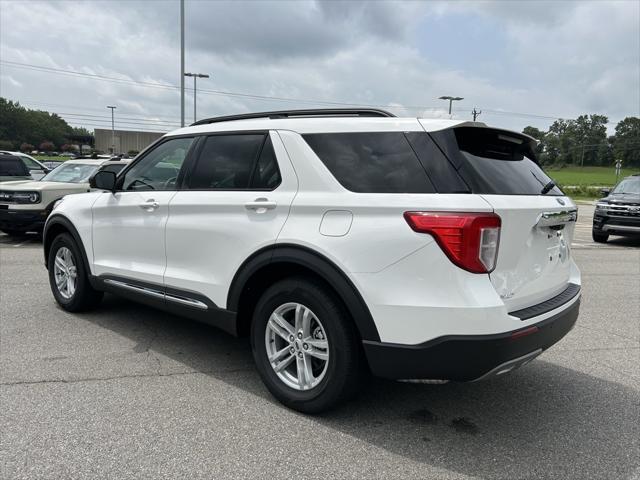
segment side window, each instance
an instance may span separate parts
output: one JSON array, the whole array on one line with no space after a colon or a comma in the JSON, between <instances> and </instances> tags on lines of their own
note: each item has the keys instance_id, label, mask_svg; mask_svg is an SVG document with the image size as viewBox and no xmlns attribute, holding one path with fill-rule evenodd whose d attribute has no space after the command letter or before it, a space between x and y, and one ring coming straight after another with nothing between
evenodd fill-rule
<instances>
[{"instance_id":1,"label":"side window","mask_svg":"<svg viewBox=\"0 0 640 480\"><path fill-rule=\"evenodd\" d=\"M42 167L37 163L28 157L24 156L20 156L19 158L24 162L28 169L33 170L42 170Z\"/></svg>"},{"instance_id":2,"label":"side window","mask_svg":"<svg viewBox=\"0 0 640 480\"><path fill-rule=\"evenodd\" d=\"M251 183L251 188L262 189L273 189L279 185L281 181L281 178L275 154L270 137L268 135L263 147L254 172Z\"/></svg>"},{"instance_id":3,"label":"side window","mask_svg":"<svg viewBox=\"0 0 640 480\"><path fill-rule=\"evenodd\" d=\"M303 135L304 139L341 185L350 191L362 193L432 193L436 191L403 132L373 132L371 133L328 133Z\"/></svg>"},{"instance_id":4,"label":"side window","mask_svg":"<svg viewBox=\"0 0 640 480\"><path fill-rule=\"evenodd\" d=\"M267 134L234 134L209 136L206 140L193 170L187 182L190 189L203 190L221 189L222 190L248 189L260 184L255 188L268 188L264 186L279 183L279 174L272 147ZM260 165L259 169L256 164Z\"/></svg>"},{"instance_id":5,"label":"side window","mask_svg":"<svg viewBox=\"0 0 640 480\"><path fill-rule=\"evenodd\" d=\"M126 173L124 179L122 188L126 191L153 190L174 190L176 185L177 178L185 158L194 140L193 138L177 138L162 143L147 154Z\"/></svg>"}]
</instances>

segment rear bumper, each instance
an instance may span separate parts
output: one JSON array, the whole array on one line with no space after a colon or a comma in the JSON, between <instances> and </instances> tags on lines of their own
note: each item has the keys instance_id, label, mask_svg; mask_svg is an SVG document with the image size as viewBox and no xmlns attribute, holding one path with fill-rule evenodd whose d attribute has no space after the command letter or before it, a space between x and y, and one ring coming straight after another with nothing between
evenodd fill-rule
<instances>
[{"instance_id":1,"label":"rear bumper","mask_svg":"<svg viewBox=\"0 0 640 480\"><path fill-rule=\"evenodd\" d=\"M527 327L503 333L490 335L456 335L440 337L419 345L406 345L380 342L364 341L363 345L372 373L376 376L393 379L436 379L462 381L471 381L507 372L526 363L564 337L573 328L578 316L580 299L574 297L567 308L537 323L529 323Z\"/></svg>"},{"instance_id":2,"label":"rear bumper","mask_svg":"<svg viewBox=\"0 0 640 480\"><path fill-rule=\"evenodd\" d=\"M42 231L49 212L46 210L22 210L0 209L0 229L27 231Z\"/></svg>"}]
</instances>

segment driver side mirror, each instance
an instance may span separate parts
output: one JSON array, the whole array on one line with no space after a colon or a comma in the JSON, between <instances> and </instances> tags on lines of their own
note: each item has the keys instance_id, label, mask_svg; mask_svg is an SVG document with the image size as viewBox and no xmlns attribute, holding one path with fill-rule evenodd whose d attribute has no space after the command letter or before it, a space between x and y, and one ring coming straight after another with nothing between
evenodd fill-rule
<instances>
[{"instance_id":1,"label":"driver side mirror","mask_svg":"<svg viewBox=\"0 0 640 480\"><path fill-rule=\"evenodd\" d=\"M104 171L99 171L91 178L89 183L91 188L106 190L115 193L116 187L116 174L111 171L102 170Z\"/></svg>"},{"instance_id":2,"label":"driver side mirror","mask_svg":"<svg viewBox=\"0 0 640 480\"><path fill-rule=\"evenodd\" d=\"M600 193L602 197L606 197L610 195L611 189L607 188L604 188L600 190Z\"/></svg>"}]
</instances>

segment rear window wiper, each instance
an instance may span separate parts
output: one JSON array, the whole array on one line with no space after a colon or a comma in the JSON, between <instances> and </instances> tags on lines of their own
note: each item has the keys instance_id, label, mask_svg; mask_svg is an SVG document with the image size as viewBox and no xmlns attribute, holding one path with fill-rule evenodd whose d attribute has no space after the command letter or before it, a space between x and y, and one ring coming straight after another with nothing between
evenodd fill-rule
<instances>
[{"instance_id":1,"label":"rear window wiper","mask_svg":"<svg viewBox=\"0 0 640 480\"><path fill-rule=\"evenodd\" d=\"M546 194L553 189L556 185L554 182L555 181L550 181L543 187L540 193L543 195Z\"/></svg>"}]
</instances>

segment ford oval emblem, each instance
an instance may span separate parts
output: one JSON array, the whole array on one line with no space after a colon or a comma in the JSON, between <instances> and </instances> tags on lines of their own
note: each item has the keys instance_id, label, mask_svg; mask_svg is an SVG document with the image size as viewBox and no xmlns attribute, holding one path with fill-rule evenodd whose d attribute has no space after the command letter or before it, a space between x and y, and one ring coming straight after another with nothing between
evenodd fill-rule
<instances>
[{"instance_id":1,"label":"ford oval emblem","mask_svg":"<svg viewBox=\"0 0 640 480\"><path fill-rule=\"evenodd\" d=\"M564 200L560 198L556 198L556 199L559 204L564 206L565 205L565 201Z\"/></svg>"}]
</instances>

